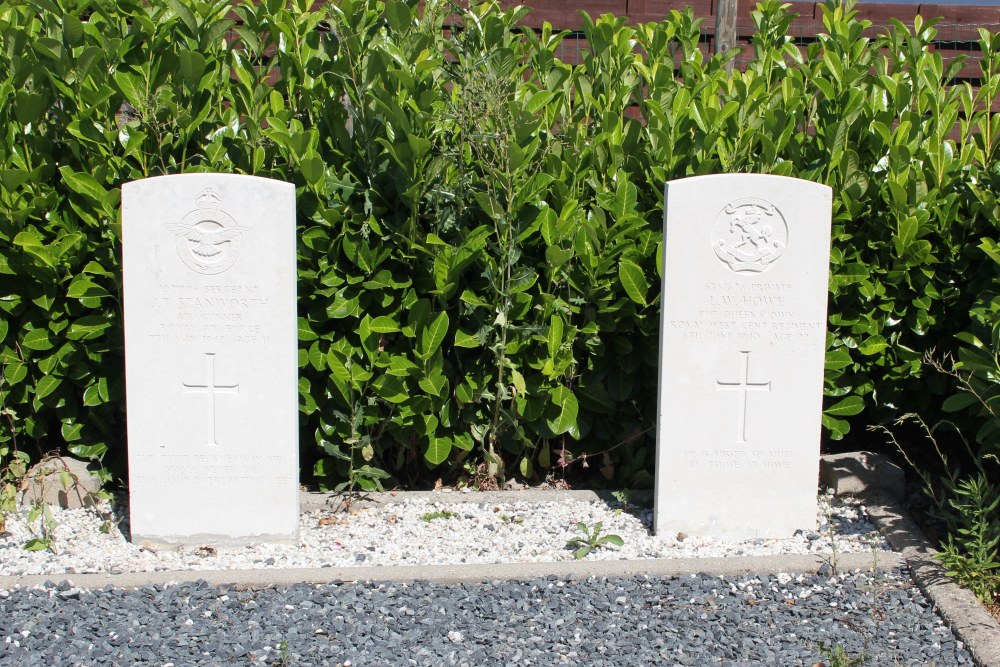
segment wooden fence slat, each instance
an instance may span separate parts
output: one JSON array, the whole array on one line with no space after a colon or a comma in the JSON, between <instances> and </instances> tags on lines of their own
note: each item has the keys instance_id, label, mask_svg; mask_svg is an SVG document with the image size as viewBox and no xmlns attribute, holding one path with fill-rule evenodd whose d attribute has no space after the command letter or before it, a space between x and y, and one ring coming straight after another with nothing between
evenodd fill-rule
<instances>
[{"instance_id":1,"label":"wooden fence slat","mask_svg":"<svg viewBox=\"0 0 1000 667\"><path fill-rule=\"evenodd\" d=\"M951 24L987 24L991 23L1000 25L1000 7L970 6L921 3L918 12L924 19L941 18L943 22Z\"/></svg>"},{"instance_id":2,"label":"wooden fence slat","mask_svg":"<svg viewBox=\"0 0 1000 667\"><path fill-rule=\"evenodd\" d=\"M890 25L893 18L897 19L904 23L912 24L912 20L918 13L918 5L893 5L859 4L854 8L858 13L857 19L868 20L877 26L881 26Z\"/></svg>"},{"instance_id":3,"label":"wooden fence slat","mask_svg":"<svg viewBox=\"0 0 1000 667\"><path fill-rule=\"evenodd\" d=\"M810 20L815 20L821 24L821 13L817 8L815 2L805 2L798 1L789 3L791 6L788 11L796 13L800 16L795 20L802 23Z\"/></svg>"},{"instance_id":4,"label":"wooden fence slat","mask_svg":"<svg viewBox=\"0 0 1000 667\"><path fill-rule=\"evenodd\" d=\"M955 75L962 79L978 79L982 74L982 72L978 57L979 53L971 53L967 50L963 49L951 49L938 47L935 50L942 58L946 67L952 61L964 55L966 58L964 67Z\"/></svg>"},{"instance_id":5,"label":"wooden fence slat","mask_svg":"<svg viewBox=\"0 0 1000 667\"><path fill-rule=\"evenodd\" d=\"M579 12L584 11L594 20L602 14L611 13L620 16L626 16L627 0L579 0L572 2L561 0L524 0L521 4L533 7L534 11L528 18L539 27L542 21L547 21L554 27L558 29L580 30L585 24Z\"/></svg>"},{"instance_id":6,"label":"wooden fence slat","mask_svg":"<svg viewBox=\"0 0 1000 667\"><path fill-rule=\"evenodd\" d=\"M696 17L705 17L710 16L713 8L713 0L690 0L686 2L679 2L675 0L628 0L627 13L631 23L658 22L664 20L669 14L671 10L683 11L686 7L691 7Z\"/></svg>"}]
</instances>

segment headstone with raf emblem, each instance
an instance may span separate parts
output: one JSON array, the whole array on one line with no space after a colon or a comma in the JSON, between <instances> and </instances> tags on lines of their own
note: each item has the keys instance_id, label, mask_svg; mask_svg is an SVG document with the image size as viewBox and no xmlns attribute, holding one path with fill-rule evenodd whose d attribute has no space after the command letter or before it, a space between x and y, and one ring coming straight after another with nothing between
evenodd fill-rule
<instances>
[{"instance_id":1,"label":"headstone with raf emblem","mask_svg":"<svg viewBox=\"0 0 1000 667\"><path fill-rule=\"evenodd\" d=\"M133 543L154 545L234 545L262 541L297 540L299 511L298 460L295 196L292 184L247 175L189 174L149 178L122 185L122 234L130 516Z\"/></svg>"},{"instance_id":2,"label":"headstone with raf emblem","mask_svg":"<svg viewBox=\"0 0 1000 667\"><path fill-rule=\"evenodd\" d=\"M754 174L728 174L693 177L666 183L654 527L656 534L684 533L722 538L785 537L816 527L832 201L830 187L794 178Z\"/></svg>"}]
</instances>

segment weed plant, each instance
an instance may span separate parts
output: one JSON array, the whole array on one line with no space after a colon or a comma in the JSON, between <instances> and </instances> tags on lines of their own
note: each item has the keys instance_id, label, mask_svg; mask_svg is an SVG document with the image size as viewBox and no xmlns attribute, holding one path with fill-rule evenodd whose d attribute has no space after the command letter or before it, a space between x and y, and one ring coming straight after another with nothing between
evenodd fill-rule
<instances>
[{"instance_id":1,"label":"weed plant","mask_svg":"<svg viewBox=\"0 0 1000 667\"><path fill-rule=\"evenodd\" d=\"M447 510L442 510L440 511L428 512L421 516L420 520L424 522L430 522L441 519L451 519L459 517L457 513Z\"/></svg>"},{"instance_id":2,"label":"weed plant","mask_svg":"<svg viewBox=\"0 0 1000 667\"><path fill-rule=\"evenodd\" d=\"M972 591L986 604L997 604L1000 600L1000 487L990 482L985 461L978 458L968 448L969 460L965 469L953 463L939 445L934 430L915 415L904 415L899 421L914 420L920 424L938 456L941 464L941 475L936 475L916 466L903 448L890 432L890 437L923 482L924 491L933 504L933 516L944 523L945 533L937 558L946 569L947 574ZM968 447L968 442L962 436L961 441Z\"/></svg>"},{"instance_id":3,"label":"weed plant","mask_svg":"<svg viewBox=\"0 0 1000 667\"><path fill-rule=\"evenodd\" d=\"M940 445L934 429L928 425L917 415L909 414L901 417L896 424L913 421L922 428L940 462L939 473L935 474L915 463L890 430L883 427L877 427L887 433L904 458L923 482L923 490L932 503L934 517L945 525L945 533L936 557L946 570L947 574L974 593L984 604L993 605L1000 603L1000 503L1000 486L992 481L987 466L998 463L995 455L976 453L965 437L956 429L965 448L966 459L961 466L953 461Z\"/></svg>"},{"instance_id":4,"label":"weed plant","mask_svg":"<svg viewBox=\"0 0 1000 667\"><path fill-rule=\"evenodd\" d=\"M568 546L574 549L574 559L583 559L592 551L603 548L608 548L613 545L619 547L625 545L623 540L619 535L602 533L603 523L598 521L591 529L584 522L578 522L575 529L583 535L569 539Z\"/></svg>"},{"instance_id":5,"label":"weed plant","mask_svg":"<svg viewBox=\"0 0 1000 667\"><path fill-rule=\"evenodd\" d=\"M868 663L869 659L868 655L863 652L858 655L852 655L840 644L829 645L824 642L819 645L819 650L825 659L828 667L862 667Z\"/></svg>"},{"instance_id":6,"label":"weed plant","mask_svg":"<svg viewBox=\"0 0 1000 667\"><path fill-rule=\"evenodd\" d=\"M25 517L25 524L32 536L23 546L28 551L55 550L55 535L58 524L50 506L45 500L46 492L56 484L66 496L73 494L81 506L92 508L103 520L101 532L109 532L112 526L111 515L96 509L96 502L110 500L110 494L102 490L91 496L85 496L80 485L80 481L57 452L52 452L41 458L33 475L29 469L30 458L24 453L16 450L11 446L0 445L0 464L6 463L0 467L0 534L5 533L7 516L19 511L19 498L31 484L35 491Z\"/></svg>"}]
</instances>

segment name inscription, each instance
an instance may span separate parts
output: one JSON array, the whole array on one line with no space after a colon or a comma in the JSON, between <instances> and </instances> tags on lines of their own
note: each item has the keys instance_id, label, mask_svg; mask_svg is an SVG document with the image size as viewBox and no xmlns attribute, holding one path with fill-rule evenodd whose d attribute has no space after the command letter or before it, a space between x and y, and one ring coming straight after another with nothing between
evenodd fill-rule
<instances>
[{"instance_id":1,"label":"name inscription","mask_svg":"<svg viewBox=\"0 0 1000 667\"><path fill-rule=\"evenodd\" d=\"M259 285L203 285L161 284L151 299L152 308L157 319L154 329L149 335L150 340L160 343L237 344L265 344L271 340L266 318L262 317L268 306L268 299Z\"/></svg>"},{"instance_id":2,"label":"name inscription","mask_svg":"<svg viewBox=\"0 0 1000 667\"><path fill-rule=\"evenodd\" d=\"M794 286L789 283L744 282L713 282L704 283L702 305L689 319L671 319L665 321L664 336L669 340L755 342L808 340L825 334L825 321L800 321L791 305L791 294Z\"/></svg>"}]
</instances>

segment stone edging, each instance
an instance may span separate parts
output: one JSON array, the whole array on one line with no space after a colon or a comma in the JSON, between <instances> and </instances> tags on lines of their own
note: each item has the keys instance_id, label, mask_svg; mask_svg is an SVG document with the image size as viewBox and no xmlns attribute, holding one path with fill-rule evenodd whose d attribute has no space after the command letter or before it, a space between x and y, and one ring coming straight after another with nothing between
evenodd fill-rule
<instances>
[{"instance_id":1,"label":"stone edging","mask_svg":"<svg viewBox=\"0 0 1000 667\"><path fill-rule=\"evenodd\" d=\"M522 563L309 568L158 571L114 574L101 573L0 576L0 590L38 586L66 581L75 587L90 589L112 586L116 588L132 589L150 585L204 581L211 585L256 588L280 586L368 581L373 582L392 582L427 581L447 584L507 580L523 580L556 576L572 579L592 577L619 577L645 575L674 576L697 573L715 576L814 572L829 561L825 556L811 555L793 555L626 560L592 560ZM895 552L879 551L873 556L871 552L842 554L837 557L838 571L870 570L874 559L879 568L891 569L904 566L903 559Z\"/></svg>"},{"instance_id":2,"label":"stone edging","mask_svg":"<svg viewBox=\"0 0 1000 667\"><path fill-rule=\"evenodd\" d=\"M867 512L893 547L904 559L914 581L917 585L932 602L936 611L965 645L979 667L1000 667L1000 625L981 604L973 593L959 586L946 576L945 571L932 557L938 552L928 541L910 517L900 510L893 500L883 494L873 494L864 497Z\"/></svg>"}]
</instances>

